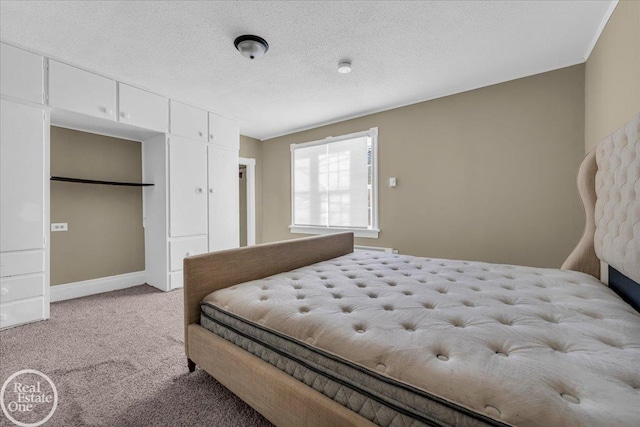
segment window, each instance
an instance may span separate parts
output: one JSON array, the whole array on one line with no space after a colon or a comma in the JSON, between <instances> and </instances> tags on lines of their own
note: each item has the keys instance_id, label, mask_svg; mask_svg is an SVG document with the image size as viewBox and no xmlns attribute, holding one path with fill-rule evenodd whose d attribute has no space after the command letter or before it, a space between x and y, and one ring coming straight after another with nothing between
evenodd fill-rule
<instances>
[{"instance_id":1,"label":"window","mask_svg":"<svg viewBox=\"0 0 640 427\"><path fill-rule=\"evenodd\" d=\"M336 137L330 137L323 140L291 145L292 183L292 224L289 229L294 233L322 234L343 231L353 231L357 237L378 238L377 199L377 127L367 131Z\"/></svg>"}]
</instances>

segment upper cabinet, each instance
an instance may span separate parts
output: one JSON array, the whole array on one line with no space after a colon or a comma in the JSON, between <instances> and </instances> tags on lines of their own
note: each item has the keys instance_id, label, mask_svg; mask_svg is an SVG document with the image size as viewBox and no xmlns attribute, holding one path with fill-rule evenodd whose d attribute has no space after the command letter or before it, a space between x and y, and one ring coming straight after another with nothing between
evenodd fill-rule
<instances>
[{"instance_id":1,"label":"upper cabinet","mask_svg":"<svg viewBox=\"0 0 640 427\"><path fill-rule=\"evenodd\" d=\"M43 57L27 51L2 43L0 43L0 90L3 95L10 97L42 104L44 101L44 61Z\"/></svg>"},{"instance_id":2,"label":"upper cabinet","mask_svg":"<svg viewBox=\"0 0 640 427\"><path fill-rule=\"evenodd\" d=\"M203 110L172 100L170 102L170 133L173 134L205 142L207 141L207 112Z\"/></svg>"},{"instance_id":3,"label":"upper cabinet","mask_svg":"<svg viewBox=\"0 0 640 427\"><path fill-rule=\"evenodd\" d=\"M211 113L209 113L209 142L212 143L230 148L239 149L239 126L237 121Z\"/></svg>"},{"instance_id":4,"label":"upper cabinet","mask_svg":"<svg viewBox=\"0 0 640 427\"><path fill-rule=\"evenodd\" d=\"M160 132L167 132L168 128L168 101L165 97L130 86L122 83L118 83L119 93L119 121L125 123L147 129L156 130Z\"/></svg>"},{"instance_id":5,"label":"upper cabinet","mask_svg":"<svg viewBox=\"0 0 640 427\"><path fill-rule=\"evenodd\" d=\"M49 103L52 107L100 118L116 120L116 82L110 79L70 66L50 59L49 64Z\"/></svg>"}]
</instances>

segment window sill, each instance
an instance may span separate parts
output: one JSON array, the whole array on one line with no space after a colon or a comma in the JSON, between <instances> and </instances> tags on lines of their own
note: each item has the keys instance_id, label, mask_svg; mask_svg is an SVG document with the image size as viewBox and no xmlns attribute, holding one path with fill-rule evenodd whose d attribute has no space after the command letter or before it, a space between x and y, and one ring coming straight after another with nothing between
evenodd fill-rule
<instances>
[{"instance_id":1,"label":"window sill","mask_svg":"<svg viewBox=\"0 0 640 427\"><path fill-rule=\"evenodd\" d=\"M353 232L355 237L368 238L378 238L379 233L380 229L371 229L349 228L328 228L324 227L302 226L291 225L289 226L291 233L308 234L331 234L343 232Z\"/></svg>"}]
</instances>

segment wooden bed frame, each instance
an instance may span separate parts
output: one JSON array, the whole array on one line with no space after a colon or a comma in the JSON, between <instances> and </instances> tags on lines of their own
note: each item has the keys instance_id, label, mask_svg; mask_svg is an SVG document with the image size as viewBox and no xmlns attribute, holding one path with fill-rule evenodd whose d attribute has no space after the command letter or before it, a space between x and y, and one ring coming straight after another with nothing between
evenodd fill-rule
<instances>
[{"instance_id":1,"label":"wooden bed frame","mask_svg":"<svg viewBox=\"0 0 640 427\"><path fill-rule=\"evenodd\" d=\"M207 330L199 324L201 312L200 303L206 295L214 291L241 283L262 278L347 254L353 252L353 233L343 233L331 235L306 238L254 246L191 257L184 260L184 305L185 347L190 372L198 365L222 384L276 425L296 427L305 426L376 426L372 422L318 392L266 362Z\"/></svg>"}]
</instances>

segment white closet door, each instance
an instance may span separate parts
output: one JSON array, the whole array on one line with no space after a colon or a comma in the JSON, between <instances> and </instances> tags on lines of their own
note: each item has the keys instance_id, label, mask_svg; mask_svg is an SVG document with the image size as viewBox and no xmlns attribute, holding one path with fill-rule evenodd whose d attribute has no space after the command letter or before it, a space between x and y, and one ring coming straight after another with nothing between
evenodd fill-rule
<instances>
[{"instance_id":1,"label":"white closet door","mask_svg":"<svg viewBox=\"0 0 640 427\"><path fill-rule=\"evenodd\" d=\"M220 145L239 150L239 123L235 120L220 116L213 113L209 113L209 142Z\"/></svg>"},{"instance_id":2,"label":"white closet door","mask_svg":"<svg viewBox=\"0 0 640 427\"><path fill-rule=\"evenodd\" d=\"M168 128L168 100L162 96L133 87L122 83L118 83L119 91L119 121L122 122L148 129L156 130L160 132L167 132Z\"/></svg>"},{"instance_id":3,"label":"white closet door","mask_svg":"<svg viewBox=\"0 0 640 427\"><path fill-rule=\"evenodd\" d=\"M172 100L170 102L170 134L178 135L205 142L207 141L207 130L208 126L207 117L207 112L203 110Z\"/></svg>"},{"instance_id":4,"label":"white closet door","mask_svg":"<svg viewBox=\"0 0 640 427\"><path fill-rule=\"evenodd\" d=\"M169 191L170 209L170 237L199 235L207 233L207 154L205 145L182 138L171 136L169 144L169 175L170 187Z\"/></svg>"},{"instance_id":5,"label":"white closet door","mask_svg":"<svg viewBox=\"0 0 640 427\"><path fill-rule=\"evenodd\" d=\"M106 119L116 120L116 81L53 60L49 60L49 104L54 107L69 111Z\"/></svg>"},{"instance_id":6,"label":"white closet door","mask_svg":"<svg viewBox=\"0 0 640 427\"><path fill-rule=\"evenodd\" d=\"M44 159L45 155L44 150L45 134L44 109L1 100L0 151L0 248L1 252L44 248L44 174L45 168Z\"/></svg>"},{"instance_id":7,"label":"white closet door","mask_svg":"<svg viewBox=\"0 0 640 427\"><path fill-rule=\"evenodd\" d=\"M208 164L209 172L208 176L209 190L209 251L214 251L239 247L239 176L238 151L231 149L210 145L208 149Z\"/></svg>"},{"instance_id":8,"label":"white closet door","mask_svg":"<svg viewBox=\"0 0 640 427\"><path fill-rule=\"evenodd\" d=\"M2 94L11 97L31 101L37 103L44 103L43 57L21 49L2 43L1 42L0 47L0 86Z\"/></svg>"}]
</instances>

